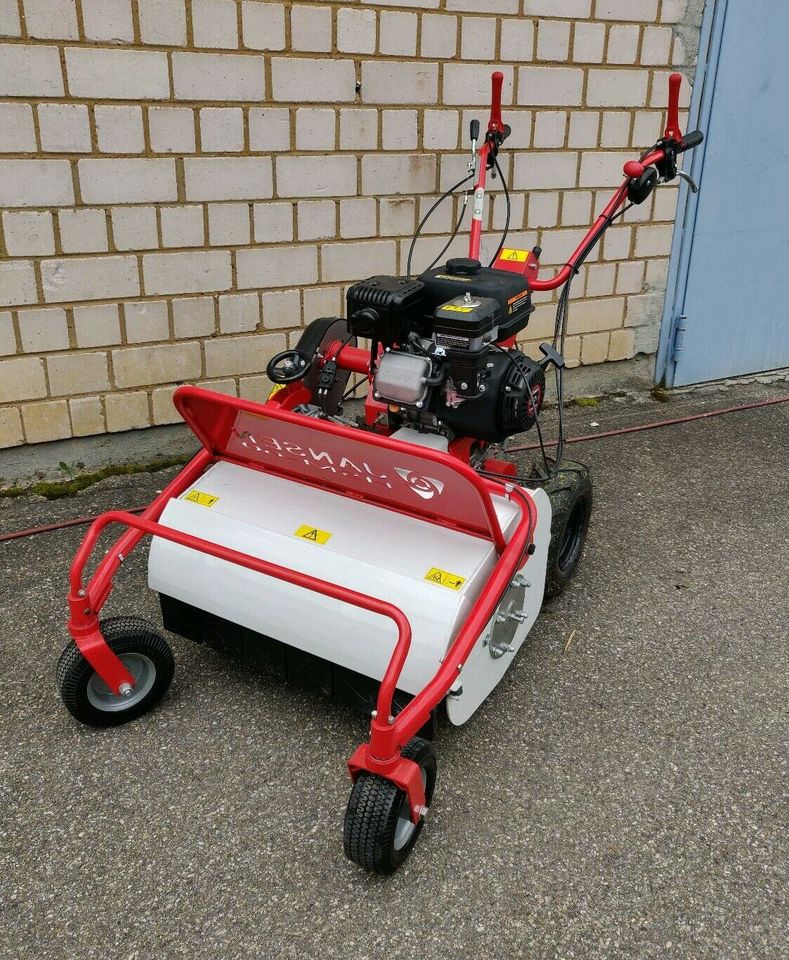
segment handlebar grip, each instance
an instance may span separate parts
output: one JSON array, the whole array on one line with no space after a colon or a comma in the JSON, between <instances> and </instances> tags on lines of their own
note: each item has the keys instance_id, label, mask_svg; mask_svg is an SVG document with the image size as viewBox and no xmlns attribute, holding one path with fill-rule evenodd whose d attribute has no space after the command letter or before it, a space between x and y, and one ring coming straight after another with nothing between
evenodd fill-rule
<instances>
[{"instance_id":1,"label":"handlebar grip","mask_svg":"<svg viewBox=\"0 0 789 960\"><path fill-rule=\"evenodd\" d=\"M479 120L474 119L470 123L470 138L473 143L479 140L480 125Z\"/></svg>"},{"instance_id":2,"label":"handlebar grip","mask_svg":"<svg viewBox=\"0 0 789 960\"><path fill-rule=\"evenodd\" d=\"M488 131L497 132L501 132L503 129L501 114L501 100L504 77L503 73L499 71L495 71L492 75L492 87L491 110Z\"/></svg>"},{"instance_id":3,"label":"handlebar grip","mask_svg":"<svg viewBox=\"0 0 789 960\"><path fill-rule=\"evenodd\" d=\"M704 138L704 134L699 129L686 134L682 139L677 151L681 153L694 148L703 142Z\"/></svg>"},{"instance_id":4,"label":"handlebar grip","mask_svg":"<svg viewBox=\"0 0 789 960\"><path fill-rule=\"evenodd\" d=\"M682 81L682 75L674 71L669 77L668 107L667 116L667 122L664 135L664 138L668 140L681 140L681 135L678 114L680 89Z\"/></svg>"}]
</instances>

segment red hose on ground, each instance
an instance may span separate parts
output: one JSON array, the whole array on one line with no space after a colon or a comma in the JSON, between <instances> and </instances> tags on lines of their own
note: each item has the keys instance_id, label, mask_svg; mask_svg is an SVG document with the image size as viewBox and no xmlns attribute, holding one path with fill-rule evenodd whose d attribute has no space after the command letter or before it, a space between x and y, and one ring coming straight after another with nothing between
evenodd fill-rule
<instances>
[{"instance_id":1,"label":"red hose on ground","mask_svg":"<svg viewBox=\"0 0 789 960\"><path fill-rule=\"evenodd\" d=\"M789 402L789 394L777 398L732 406L675 418L569 438L565 439L566 444L583 442L635 433L657 428L681 424L703 419ZM80 525L87 525L97 519L99 515L77 518L52 524L15 531L5 534L0 534L0 543L6 542ZM540 449L540 443L509 447L505 452L521 452ZM141 513L146 507L138 507L126 511L130 513ZM557 441L545 442L545 447L553 447L557 445Z\"/></svg>"}]
</instances>

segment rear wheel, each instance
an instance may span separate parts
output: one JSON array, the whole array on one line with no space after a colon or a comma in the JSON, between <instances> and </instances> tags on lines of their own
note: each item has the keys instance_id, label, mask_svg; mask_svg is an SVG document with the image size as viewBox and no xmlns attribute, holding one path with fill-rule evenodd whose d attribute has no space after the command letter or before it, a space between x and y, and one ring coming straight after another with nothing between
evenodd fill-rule
<instances>
[{"instance_id":1,"label":"rear wheel","mask_svg":"<svg viewBox=\"0 0 789 960\"><path fill-rule=\"evenodd\" d=\"M366 870L384 875L391 874L404 863L416 843L424 823L424 816L416 823L412 822L407 794L386 778L374 774L361 772L354 785L345 815L344 834L344 850L348 858ZM421 770L427 807L431 804L437 773L437 762L432 743L415 736L402 751L402 756L417 763Z\"/></svg>"},{"instance_id":2,"label":"rear wheel","mask_svg":"<svg viewBox=\"0 0 789 960\"><path fill-rule=\"evenodd\" d=\"M552 478L542 481L535 479L534 486L539 486L548 494L552 508L551 540L549 548L545 592L545 598L550 599L559 595L574 574L583 553L591 517L593 500L591 475L588 466L570 461L562 461L560 468Z\"/></svg>"},{"instance_id":3,"label":"rear wheel","mask_svg":"<svg viewBox=\"0 0 789 960\"><path fill-rule=\"evenodd\" d=\"M64 705L77 720L90 726L105 727L120 725L143 715L157 704L169 687L174 673L174 659L169 644L143 619L136 617L116 617L101 621L99 627L107 643L134 678L135 685L127 697L112 692L81 653L74 640L63 650L57 666L57 682Z\"/></svg>"}]
</instances>

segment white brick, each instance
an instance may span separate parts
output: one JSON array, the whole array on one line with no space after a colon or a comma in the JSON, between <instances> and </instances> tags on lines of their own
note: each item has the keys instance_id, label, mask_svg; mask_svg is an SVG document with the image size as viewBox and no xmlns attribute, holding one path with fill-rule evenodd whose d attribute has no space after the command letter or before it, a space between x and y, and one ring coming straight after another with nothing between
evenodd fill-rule
<instances>
[{"instance_id":1,"label":"white brick","mask_svg":"<svg viewBox=\"0 0 789 960\"><path fill-rule=\"evenodd\" d=\"M243 45L249 49L262 50L282 50L285 46L285 16L283 4L262 3L257 0L243 0L242 7L242 27Z\"/></svg>"},{"instance_id":2,"label":"white brick","mask_svg":"<svg viewBox=\"0 0 789 960\"><path fill-rule=\"evenodd\" d=\"M248 114L250 151L273 152L290 149L291 137L291 128L290 111L285 108L250 108Z\"/></svg>"},{"instance_id":3,"label":"white brick","mask_svg":"<svg viewBox=\"0 0 789 960\"><path fill-rule=\"evenodd\" d=\"M195 128L193 111L187 107L151 107L148 111L148 116L151 146L155 152L174 153L191 153L195 151Z\"/></svg>"},{"instance_id":4,"label":"white brick","mask_svg":"<svg viewBox=\"0 0 789 960\"><path fill-rule=\"evenodd\" d=\"M454 57L457 51L457 17L432 14L425 14L422 18L422 24L420 40L422 57L442 59Z\"/></svg>"},{"instance_id":5,"label":"white brick","mask_svg":"<svg viewBox=\"0 0 789 960\"><path fill-rule=\"evenodd\" d=\"M18 321L21 345L24 352L43 352L69 349L69 337L65 310L61 308L44 308L20 311L18 315Z\"/></svg>"},{"instance_id":6,"label":"white brick","mask_svg":"<svg viewBox=\"0 0 789 960\"><path fill-rule=\"evenodd\" d=\"M370 155L362 157L362 192L366 195L415 194L432 192L436 186L436 158L428 155L410 154L406 155Z\"/></svg>"},{"instance_id":7,"label":"white brick","mask_svg":"<svg viewBox=\"0 0 789 960\"><path fill-rule=\"evenodd\" d=\"M294 206L289 203L254 204L254 241L262 243L278 243L292 241L294 237L293 219L294 215Z\"/></svg>"},{"instance_id":8,"label":"white brick","mask_svg":"<svg viewBox=\"0 0 789 960\"><path fill-rule=\"evenodd\" d=\"M641 261L630 261L618 263L616 286L616 292L622 294L633 294L640 293L642 289L644 280L644 263Z\"/></svg>"},{"instance_id":9,"label":"white brick","mask_svg":"<svg viewBox=\"0 0 789 960\"><path fill-rule=\"evenodd\" d=\"M282 197L326 197L356 195L357 190L357 166L355 157L343 156L281 156L276 159L277 183L277 194Z\"/></svg>"},{"instance_id":10,"label":"white brick","mask_svg":"<svg viewBox=\"0 0 789 960\"><path fill-rule=\"evenodd\" d=\"M491 71L488 64L445 64L444 69L443 95L445 104L456 104L486 106L490 104L491 88ZM502 93L502 103L507 104L512 103L513 79L513 69L504 65L501 70L505 77Z\"/></svg>"},{"instance_id":11,"label":"white brick","mask_svg":"<svg viewBox=\"0 0 789 960\"><path fill-rule=\"evenodd\" d=\"M673 223L663 225L646 225L637 227L636 236L635 256L647 258L667 256L671 249L671 243L673 232Z\"/></svg>"},{"instance_id":12,"label":"white brick","mask_svg":"<svg viewBox=\"0 0 789 960\"><path fill-rule=\"evenodd\" d=\"M519 0L486 0L482 10L487 13L495 13L518 14L520 5ZM447 0L446 6L448 10L455 10L471 12L475 13L480 11L480 3L476 0Z\"/></svg>"},{"instance_id":13,"label":"white brick","mask_svg":"<svg viewBox=\"0 0 789 960\"><path fill-rule=\"evenodd\" d=\"M31 399L46 396L47 391L44 373L44 362L34 357L23 357L0 361L0 403L17 403L21 400Z\"/></svg>"},{"instance_id":14,"label":"white brick","mask_svg":"<svg viewBox=\"0 0 789 960\"><path fill-rule=\"evenodd\" d=\"M141 153L145 148L141 108L137 106L105 106L97 105L94 110L98 144L100 151L107 153Z\"/></svg>"},{"instance_id":15,"label":"white brick","mask_svg":"<svg viewBox=\"0 0 789 960\"><path fill-rule=\"evenodd\" d=\"M241 152L244 147L244 125L243 112L241 108L205 108L199 111L200 120L201 152Z\"/></svg>"},{"instance_id":16,"label":"white brick","mask_svg":"<svg viewBox=\"0 0 789 960\"><path fill-rule=\"evenodd\" d=\"M108 432L118 432L136 429L143 429L149 426L149 410L147 393L143 391L137 391L128 393L108 395L105 399L105 409L107 428Z\"/></svg>"},{"instance_id":17,"label":"white brick","mask_svg":"<svg viewBox=\"0 0 789 960\"><path fill-rule=\"evenodd\" d=\"M318 151L323 150L333 150L335 145L336 112L331 108L301 108L296 111L296 150Z\"/></svg>"},{"instance_id":18,"label":"white brick","mask_svg":"<svg viewBox=\"0 0 789 960\"><path fill-rule=\"evenodd\" d=\"M74 203L74 197L70 163L65 160L0 160L0 207L16 207L33 206L40 207L70 205Z\"/></svg>"},{"instance_id":19,"label":"white brick","mask_svg":"<svg viewBox=\"0 0 789 960\"><path fill-rule=\"evenodd\" d=\"M572 152L546 152L516 155L513 183L514 189L544 189L571 188L576 186L577 154Z\"/></svg>"},{"instance_id":20,"label":"white brick","mask_svg":"<svg viewBox=\"0 0 789 960\"><path fill-rule=\"evenodd\" d=\"M180 339L213 335L216 329L215 308L214 298L209 297L197 297L193 298L173 299L174 335Z\"/></svg>"},{"instance_id":21,"label":"white brick","mask_svg":"<svg viewBox=\"0 0 789 960\"><path fill-rule=\"evenodd\" d=\"M103 210L95 210L77 209L58 211L58 220L61 246L63 253L75 253L102 252L108 249L106 218Z\"/></svg>"},{"instance_id":22,"label":"white brick","mask_svg":"<svg viewBox=\"0 0 789 960\"><path fill-rule=\"evenodd\" d=\"M606 31L605 24L594 22L580 22L575 25L573 44L573 60L578 63L599 63L603 61Z\"/></svg>"},{"instance_id":23,"label":"white brick","mask_svg":"<svg viewBox=\"0 0 789 960\"><path fill-rule=\"evenodd\" d=\"M603 254L605 258L609 260L616 259L627 259L630 255L630 251L633 228L628 226L613 226L606 231L603 240Z\"/></svg>"},{"instance_id":24,"label":"white brick","mask_svg":"<svg viewBox=\"0 0 789 960\"><path fill-rule=\"evenodd\" d=\"M600 19L655 22L657 15L658 0L596 0L595 16Z\"/></svg>"},{"instance_id":25,"label":"white brick","mask_svg":"<svg viewBox=\"0 0 789 960\"><path fill-rule=\"evenodd\" d=\"M600 120L600 115L594 111L572 112L570 118L570 126L568 138L568 145L572 148L594 147L597 143Z\"/></svg>"},{"instance_id":26,"label":"white brick","mask_svg":"<svg viewBox=\"0 0 789 960\"><path fill-rule=\"evenodd\" d=\"M15 96L62 96L64 91L59 55L57 47L23 44L1 44L0 49L0 95Z\"/></svg>"},{"instance_id":27,"label":"white brick","mask_svg":"<svg viewBox=\"0 0 789 960\"><path fill-rule=\"evenodd\" d=\"M376 236L376 201L372 198L353 198L340 201L340 234L342 238L355 238Z\"/></svg>"},{"instance_id":28,"label":"white brick","mask_svg":"<svg viewBox=\"0 0 789 960\"><path fill-rule=\"evenodd\" d=\"M237 4L232 0L192 0L192 17L194 45L198 47L204 47L234 49L238 47Z\"/></svg>"},{"instance_id":29,"label":"white brick","mask_svg":"<svg viewBox=\"0 0 789 960\"><path fill-rule=\"evenodd\" d=\"M379 49L380 54L414 57L416 53L417 41L417 17L414 13L391 11L381 11L380 18Z\"/></svg>"},{"instance_id":30,"label":"white brick","mask_svg":"<svg viewBox=\"0 0 789 960\"><path fill-rule=\"evenodd\" d=\"M649 26L644 29L640 60L643 65L666 65L669 61L670 49L673 37L673 33L670 27Z\"/></svg>"},{"instance_id":31,"label":"white brick","mask_svg":"<svg viewBox=\"0 0 789 960\"><path fill-rule=\"evenodd\" d=\"M259 298L257 292L247 294L227 294L219 297L219 325L221 333L235 333L253 331L257 329L261 319Z\"/></svg>"},{"instance_id":32,"label":"white brick","mask_svg":"<svg viewBox=\"0 0 789 960\"><path fill-rule=\"evenodd\" d=\"M97 397L83 397L69 400L69 410L73 435L79 437L96 435L104 432L105 424L101 400Z\"/></svg>"},{"instance_id":33,"label":"white brick","mask_svg":"<svg viewBox=\"0 0 789 960\"><path fill-rule=\"evenodd\" d=\"M501 21L501 60L506 61L512 61L519 63L532 59L532 53L534 42L534 25L532 21L524 18L506 19Z\"/></svg>"},{"instance_id":34,"label":"white brick","mask_svg":"<svg viewBox=\"0 0 789 960\"><path fill-rule=\"evenodd\" d=\"M138 347L114 350L112 356L116 383L120 388L144 386L149 384L193 380L200 376L201 368L199 343L179 343L144 347Z\"/></svg>"},{"instance_id":35,"label":"white brick","mask_svg":"<svg viewBox=\"0 0 789 960\"><path fill-rule=\"evenodd\" d=\"M6 407L0 410L0 448L8 448L22 445L24 441L21 418L19 411L15 408Z\"/></svg>"},{"instance_id":36,"label":"white brick","mask_svg":"<svg viewBox=\"0 0 789 960\"><path fill-rule=\"evenodd\" d=\"M230 253L226 251L195 251L178 253L149 254L143 255L143 271L146 294L154 294L204 292L226 290L231 286L231 260Z\"/></svg>"},{"instance_id":37,"label":"white brick","mask_svg":"<svg viewBox=\"0 0 789 960\"><path fill-rule=\"evenodd\" d=\"M647 71L625 71L614 69L591 69L589 73L587 89L587 103L591 106L644 106L646 102L647 86L649 75Z\"/></svg>"},{"instance_id":38,"label":"white brick","mask_svg":"<svg viewBox=\"0 0 789 960\"><path fill-rule=\"evenodd\" d=\"M121 341L119 313L117 304L98 304L86 306L74 306L73 311L76 340L78 347L92 347L119 344Z\"/></svg>"},{"instance_id":39,"label":"white brick","mask_svg":"<svg viewBox=\"0 0 789 960\"><path fill-rule=\"evenodd\" d=\"M81 353L48 358L47 363L50 385L50 391L52 395L69 396L96 391L106 390L110 387L106 354L102 352L90 353Z\"/></svg>"},{"instance_id":40,"label":"white brick","mask_svg":"<svg viewBox=\"0 0 789 960\"><path fill-rule=\"evenodd\" d=\"M577 18L582 19L590 16L592 0L561 0L561 16L569 18ZM557 16L557 0L524 0L524 14L528 16Z\"/></svg>"},{"instance_id":41,"label":"white brick","mask_svg":"<svg viewBox=\"0 0 789 960\"><path fill-rule=\"evenodd\" d=\"M177 200L177 190L174 161L170 159L129 158L124 159L85 159L78 162L79 181L83 202L90 204L151 202L172 201Z\"/></svg>"},{"instance_id":42,"label":"white brick","mask_svg":"<svg viewBox=\"0 0 789 960\"><path fill-rule=\"evenodd\" d=\"M265 62L262 56L234 54L221 54L176 52L172 56L173 79L175 98L183 100L208 101L222 100L237 101L262 101L265 97Z\"/></svg>"},{"instance_id":43,"label":"white brick","mask_svg":"<svg viewBox=\"0 0 789 960\"><path fill-rule=\"evenodd\" d=\"M630 141L630 130L631 116L629 112L623 111L603 112L600 145L604 148L627 147Z\"/></svg>"},{"instance_id":44,"label":"white brick","mask_svg":"<svg viewBox=\"0 0 789 960\"><path fill-rule=\"evenodd\" d=\"M664 71L656 70L652 72L652 89L650 99L650 106L658 109L665 110L667 100L669 71ZM681 109L686 109L689 105L692 86L684 78L680 88L679 105ZM679 121L682 123L682 116Z\"/></svg>"},{"instance_id":45,"label":"white brick","mask_svg":"<svg viewBox=\"0 0 789 960\"><path fill-rule=\"evenodd\" d=\"M585 225L591 222L592 208L592 193L588 191L568 191L562 195L562 222L563 226Z\"/></svg>"},{"instance_id":46,"label":"white brick","mask_svg":"<svg viewBox=\"0 0 789 960\"><path fill-rule=\"evenodd\" d=\"M337 13L337 45L339 50L343 52L366 53L374 53L376 45L376 14L373 10L354 9L343 7Z\"/></svg>"},{"instance_id":47,"label":"white brick","mask_svg":"<svg viewBox=\"0 0 789 960\"><path fill-rule=\"evenodd\" d=\"M309 240L333 238L336 236L336 208L334 200L320 200L316 201L301 201L297 205L298 240Z\"/></svg>"},{"instance_id":48,"label":"white brick","mask_svg":"<svg viewBox=\"0 0 789 960\"><path fill-rule=\"evenodd\" d=\"M568 21L544 20L539 22L537 42L537 60L563 62L568 58L570 31L570 25Z\"/></svg>"},{"instance_id":49,"label":"white brick","mask_svg":"<svg viewBox=\"0 0 789 960\"><path fill-rule=\"evenodd\" d=\"M530 106L551 105L580 105L584 73L580 69L565 67L528 67L519 68L518 102Z\"/></svg>"},{"instance_id":50,"label":"white brick","mask_svg":"<svg viewBox=\"0 0 789 960\"><path fill-rule=\"evenodd\" d=\"M271 58L273 100L289 102L353 102L356 96L355 89L356 79L353 61L345 59L326 59L320 60L301 58L284 59L280 58Z\"/></svg>"},{"instance_id":51,"label":"white brick","mask_svg":"<svg viewBox=\"0 0 789 960\"><path fill-rule=\"evenodd\" d=\"M68 413L68 406L65 400L26 404L22 409L22 415L25 427L26 438L28 443L38 443L67 438L71 435Z\"/></svg>"},{"instance_id":52,"label":"white brick","mask_svg":"<svg viewBox=\"0 0 789 960\"><path fill-rule=\"evenodd\" d=\"M342 109L340 113L340 148L356 150L376 149L378 141L378 114L376 110L370 109Z\"/></svg>"},{"instance_id":53,"label":"white brick","mask_svg":"<svg viewBox=\"0 0 789 960\"><path fill-rule=\"evenodd\" d=\"M127 342L134 343L157 341L163 341L169 339L169 321L166 301L160 300L155 301L143 300L124 303L125 329Z\"/></svg>"},{"instance_id":54,"label":"white brick","mask_svg":"<svg viewBox=\"0 0 789 960\"><path fill-rule=\"evenodd\" d=\"M332 11L330 7L304 4L300 4L291 7L291 49L302 51L325 52L332 51Z\"/></svg>"},{"instance_id":55,"label":"white brick","mask_svg":"<svg viewBox=\"0 0 789 960\"><path fill-rule=\"evenodd\" d=\"M29 36L41 39L74 39L78 38L78 32L75 0L24 0L24 7L26 28Z\"/></svg>"},{"instance_id":56,"label":"white brick","mask_svg":"<svg viewBox=\"0 0 789 960\"><path fill-rule=\"evenodd\" d=\"M0 356L5 356L12 355L17 353L17 348L12 315L10 311L0 312Z\"/></svg>"},{"instance_id":57,"label":"white brick","mask_svg":"<svg viewBox=\"0 0 789 960\"><path fill-rule=\"evenodd\" d=\"M582 153L579 182L579 186L601 187L618 184L622 176L622 168L625 161L633 158L627 153L620 153L600 151Z\"/></svg>"},{"instance_id":58,"label":"white brick","mask_svg":"<svg viewBox=\"0 0 789 960\"><path fill-rule=\"evenodd\" d=\"M334 316L341 314L343 309L343 290L339 287L311 287L303 290L303 311L306 321L317 317ZM264 294L262 298L264 319L264 326L268 324L266 310L267 302L266 298L268 295ZM299 291L284 291L283 296L293 294ZM291 324L282 323L283 326Z\"/></svg>"},{"instance_id":59,"label":"white brick","mask_svg":"<svg viewBox=\"0 0 789 960\"><path fill-rule=\"evenodd\" d=\"M204 245L204 232L203 209L201 205L187 205L189 206L161 207L161 223L162 243L163 247L195 247Z\"/></svg>"},{"instance_id":60,"label":"white brick","mask_svg":"<svg viewBox=\"0 0 789 960\"><path fill-rule=\"evenodd\" d=\"M416 111L408 110L385 110L382 116L382 145L384 150L415 150L418 145L418 116Z\"/></svg>"},{"instance_id":61,"label":"white brick","mask_svg":"<svg viewBox=\"0 0 789 960\"><path fill-rule=\"evenodd\" d=\"M539 111L535 115L533 141L534 147L560 147L564 145L567 122L567 115L565 111Z\"/></svg>"},{"instance_id":62,"label":"white brick","mask_svg":"<svg viewBox=\"0 0 789 960\"><path fill-rule=\"evenodd\" d=\"M223 158L188 158L184 160L187 200L214 200L265 199L271 197L273 189L271 159L267 157L255 157Z\"/></svg>"},{"instance_id":63,"label":"white brick","mask_svg":"<svg viewBox=\"0 0 789 960\"><path fill-rule=\"evenodd\" d=\"M354 280L377 274L393 274L396 269L396 246L395 241L381 241L339 244L327 244L322 247L321 256L321 280L329 282Z\"/></svg>"},{"instance_id":64,"label":"white brick","mask_svg":"<svg viewBox=\"0 0 789 960\"><path fill-rule=\"evenodd\" d=\"M31 105L22 103L6 103L0 105L0 153L11 152L32 152L36 150L36 140L33 119L33 113Z\"/></svg>"},{"instance_id":65,"label":"white brick","mask_svg":"<svg viewBox=\"0 0 789 960\"><path fill-rule=\"evenodd\" d=\"M89 152L91 148L88 110L85 105L57 104L41 104L38 108L38 116L42 147L45 152Z\"/></svg>"},{"instance_id":66,"label":"white brick","mask_svg":"<svg viewBox=\"0 0 789 960\"><path fill-rule=\"evenodd\" d=\"M683 20L687 6L687 0L663 0L661 8L661 22L666 23L677 23Z\"/></svg>"},{"instance_id":67,"label":"white brick","mask_svg":"<svg viewBox=\"0 0 789 960\"><path fill-rule=\"evenodd\" d=\"M466 60L483 60L490 61L495 59L497 20L490 17L463 17L461 23L461 59Z\"/></svg>"},{"instance_id":68,"label":"white brick","mask_svg":"<svg viewBox=\"0 0 789 960\"><path fill-rule=\"evenodd\" d=\"M17 0L0 0L0 36L5 37L19 37L21 34L21 28L19 16L19 12Z\"/></svg>"},{"instance_id":69,"label":"white brick","mask_svg":"<svg viewBox=\"0 0 789 960\"><path fill-rule=\"evenodd\" d=\"M608 63L625 64L634 64L636 60L640 30L636 25L615 24L610 28L607 55Z\"/></svg>"},{"instance_id":70,"label":"white brick","mask_svg":"<svg viewBox=\"0 0 789 960\"><path fill-rule=\"evenodd\" d=\"M250 240L250 209L247 203L210 203L208 207L208 222L209 244L214 245L229 245L248 244Z\"/></svg>"},{"instance_id":71,"label":"white brick","mask_svg":"<svg viewBox=\"0 0 789 960\"><path fill-rule=\"evenodd\" d=\"M186 44L186 20L184 0L138 0L141 39L143 43L182 46Z\"/></svg>"},{"instance_id":72,"label":"white brick","mask_svg":"<svg viewBox=\"0 0 789 960\"><path fill-rule=\"evenodd\" d=\"M115 246L120 250L137 250L149 248L156 248L158 244L156 213L155 208L151 206L135 206L122 208L113 208L111 214L113 235Z\"/></svg>"},{"instance_id":73,"label":"white brick","mask_svg":"<svg viewBox=\"0 0 789 960\"><path fill-rule=\"evenodd\" d=\"M153 423L156 425L162 425L176 423L182 420L180 415L173 405L173 395L176 387L158 387L151 392L151 405L153 417Z\"/></svg>"},{"instance_id":74,"label":"white brick","mask_svg":"<svg viewBox=\"0 0 789 960\"><path fill-rule=\"evenodd\" d=\"M301 322L300 291L295 289L263 293L261 297L262 304L263 324L264 328L269 329L298 326ZM329 311L320 315L331 316L333 311Z\"/></svg>"},{"instance_id":75,"label":"white brick","mask_svg":"<svg viewBox=\"0 0 789 960\"><path fill-rule=\"evenodd\" d=\"M535 191L529 195L528 206L528 219L527 224L529 228L544 227L552 227L556 225L558 220L559 193L553 191L549 192L539 192Z\"/></svg>"},{"instance_id":76,"label":"white brick","mask_svg":"<svg viewBox=\"0 0 789 960\"><path fill-rule=\"evenodd\" d=\"M271 357L285 348L286 343L284 335L280 334L233 337L221 337L205 343L206 370L208 376L236 375L263 371Z\"/></svg>"},{"instance_id":77,"label":"white brick","mask_svg":"<svg viewBox=\"0 0 789 960\"><path fill-rule=\"evenodd\" d=\"M237 254L237 281L239 289L250 288L260 288L287 287L308 285L318 280L317 257L317 247L310 246L282 247L254 250L240 250Z\"/></svg>"},{"instance_id":78,"label":"white brick","mask_svg":"<svg viewBox=\"0 0 789 960\"><path fill-rule=\"evenodd\" d=\"M438 68L436 64L421 63L383 62L365 61L362 66L362 98L365 103L398 104L435 103L438 95Z\"/></svg>"},{"instance_id":79,"label":"white brick","mask_svg":"<svg viewBox=\"0 0 789 960\"><path fill-rule=\"evenodd\" d=\"M108 257L77 258L44 260L41 264L42 283L45 302L64 302L134 296L139 294L139 280L136 257L128 256L112 256Z\"/></svg>"},{"instance_id":80,"label":"white brick","mask_svg":"<svg viewBox=\"0 0 789 960\"><path fill-rule=\"evenodd\" d=\"M55 251L52 215L48 212L20 211L18 212L4 212L2 216L3 230L7 254L11 257L30 255L52 255Z\"/></svg>"},{"instance_id":81,"label":"white brick","mask_svg":"<svg viewBox=\"0 0 789 960\"><path fill-rule=\"evenodd\" d=\"M439 150L444 149L453 150L457 148L459 135L459 115L457 111L443 109L431 111L427 109L424 114L423 145L426 150Z\"/></svg>"},{"instance_id":82,"label":"white brick","mask_svg":"<svg viewBox=\"0 0 789 960\"><path fill-rule=\"evenodd\" d=\"M167 99L170 95L167 56L163 52L90 48L66 48L66 67L71 95L76 97L145 100Z\"/></svg>"},{"instance_id":83,"label":"white brick","mask_svg":"<svg viewBox=\"0 0 789 960\"><path fill-rule=\"evenodd\" d=\"M81 5L85 39L118 43L131 43L134 39L134 32L130 0L82 0Z\"/></svg>"},{"instance_id":84,"label":"white brick","mask_svg":"<svg viewBox=\"0 0 789 960\"><path fill-rule=\"evenodd\" d=\"M9 260L0 263L0 307L12 307L20 303L35 303L38 298L36 294L36 279L32 263L28 260Z\"/></svg>"}]
</instances>

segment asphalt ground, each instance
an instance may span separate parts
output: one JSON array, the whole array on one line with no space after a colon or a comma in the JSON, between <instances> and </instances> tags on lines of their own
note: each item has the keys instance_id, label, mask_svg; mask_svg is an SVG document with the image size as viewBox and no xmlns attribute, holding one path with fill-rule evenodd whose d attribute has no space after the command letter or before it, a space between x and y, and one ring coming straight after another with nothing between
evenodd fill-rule
<instances>
[{"instance_id":1,"label":"asphalt ground","mask_svg":"<svg viewBox=\"0 0 789 960\"><path fill-rule=\"evenodd\" d=\"M63 709L54 686L54 666L65 641L66 572L84 527L0 545L0 957L17 959L150 958L418 958L787 958L787 747L789 581L789 404L568 448L595 471L595 513L585 556L569 591L545 609L504 681L465 727L438 730L438 784L427 824L411 859L392 879L369 877L342 856L342 819L350 788L343 763L366 733L363 719L313 693L243 669L208 649L171 637L178 665L172 689L157 710L130 725L106 732L79 726ZM0 532L148 501L172 472L110 479L69 500L0 499ZM579 434L771 396L786 387L754 385L690 394L667 403L623 398L569 411L569 433ZM107 612L135 612L158 622L157 601L145 588L145 551L128 559Z\"/></svg>"}]
</instances>

